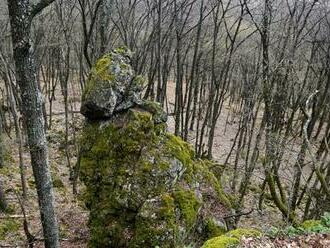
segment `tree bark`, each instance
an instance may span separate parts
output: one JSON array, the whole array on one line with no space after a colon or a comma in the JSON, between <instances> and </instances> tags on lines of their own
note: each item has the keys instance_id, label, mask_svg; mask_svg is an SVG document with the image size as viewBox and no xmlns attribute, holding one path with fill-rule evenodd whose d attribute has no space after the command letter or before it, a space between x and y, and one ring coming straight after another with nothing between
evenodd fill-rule
<instances>
[{"instance_id":1,"label":"tree bark","mask_svg":"<svg viewBox=\"0 0 330 248\"><path fill-rule=\"evenodd\" d=\"M32 18L42 10L38 4L38 9L32 9L28 0L11 0L7 1L9 10L14 59L15 63L15 70L18 86L19 84L22 102L22 112L26 125L31 159L31 163L35 179L38 197L41 218L46 248L59 247L59 242L57 222L54 207L54 199L52 183L49 166L47 144L44 127L45 124L42 110L43 100L41 93L38 86L38 80L30 42L30 34ZM40 1L40 3L45 2L49 3L52 1Z\"/></svg>"},{"instance_id":2,"label":"tree bark","mask_svg":"<svg viewBox=\"0 0 330 248\"><path fill-rule=\"evenodd\" d=\"M4 159L3 157L4 153L3 134L2 117L3 113L2 112L2 108L0 105L0 167L1 169L4 165ZM7 203L5 197L4 192L2 188L2 181L0 177L0 212L5 211L7 207Z\"/></svg>"},{"instance_id":3,"label":"tree bark","mask_svg":"<svg viewBox=\"0 0 330 248\"><path fill-rule=\"evenodd\" d=\"M4 191L2 187L3 187L1 177L0 179L0 212L5 212L7 209L7 205L8 207L7 202L5 196Z\"/></svg>"},{"instance_id":4,"label":"tree bark","mask_svg":"<svg viewBox=\"0 0 330 248\"><path fill-rule=\"evenodd\" d=\"M0 106L0 168L3 168L4 166L4 158L5 152L3 138L3 124L2 126L3 119L3 115L2 106Z\"/></svg>"}]
</instances>

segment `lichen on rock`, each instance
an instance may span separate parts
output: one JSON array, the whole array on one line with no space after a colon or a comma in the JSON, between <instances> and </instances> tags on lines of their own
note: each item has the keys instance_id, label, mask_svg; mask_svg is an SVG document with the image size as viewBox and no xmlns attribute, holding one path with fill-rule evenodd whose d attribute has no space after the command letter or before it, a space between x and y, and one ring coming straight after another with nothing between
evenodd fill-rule
<instances>
[{"instance_id":1,"label":"lichen on rock","mask_svg":"<svg viewBox=\"0 0 330 248\"><path fill-rule=\"evenodd\" d=\"M144 101L137 99L131 106L117 111L117 106L107 105L108 110L114 109L111 114L96 118L87 112L83 112L87 118L85 126L82 132L81 145L81 165L80 176L86 187L83 198L90 212L89 226L91 234L90 247L169 247L181 247L192 242L203 242L203 238L208 238L207 226L210 218L217 223L223 222L222 217L227 214L226 209L230 207L230 202L215 177L209 169L212 162L194 159L194 154L189 144L166 131L166 115L158 103ZM107 87L117 90L111 83L120 83L116 77L112 78L107 75L109 66L114 67L114 61L122 61L126 57L122 58L124 51L111 53L111 58L118 57L109 63L104 61L99 61L91 73L90 80L101 77L107 81ZM83 103L88 101L93 93L98 92L98 87L106 87L102 84L88 85L83 98ZM224 207L222 212L213 211L215 205ZM129 77L133 80L139 77L129 71ZM128 101L123 94L121 102ZM97 77L94 70L98 70Z\"/></svg>"},{"instance_id":2,"label":"lichen on rock","mask_svg":"<svg viewBox=\"0 0 330 248\"><path fill-rule=\"evenodd\" d=\"M92 68L82 96L82 100L81 113L90 119L104 119L109 118L116 113L127 109L137 104L141 103L140 95L144 87L145 79L141 76L135 74L130 64L130 60L131 52L125 48L120 48L106 54L98 60Z\"/></svg>"}]
</instances>

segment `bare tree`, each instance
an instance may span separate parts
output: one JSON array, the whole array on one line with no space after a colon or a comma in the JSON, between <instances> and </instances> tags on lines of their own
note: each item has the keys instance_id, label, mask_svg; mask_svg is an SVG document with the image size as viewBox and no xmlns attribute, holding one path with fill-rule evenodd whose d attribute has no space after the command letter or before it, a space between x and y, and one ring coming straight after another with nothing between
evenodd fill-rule
<instances>
[{"instance_id":1,"label":"bare tree","mask_svg":"<svg viewBox=\"0 0 330 248\"><path fill-rule=\"evenodd\" d=\"M59 247L59 242L58 229L54 206L54 199L52 183L48 159L48 151L44 125L45 127L43 112L43 99L39 87L35 62L34 61L30 40L31 32L31 24L34 17L55 0L43 0L34 5L30 4L30 2L25 0L11 0L7 1L10 19L12 40L14 61L17 81L21 91L22 107L22 111L26 125L31 158L31 162L37 190L42 224L45 241L45 247L49 248L54 247Z\"/></svg>"}]
</instances>

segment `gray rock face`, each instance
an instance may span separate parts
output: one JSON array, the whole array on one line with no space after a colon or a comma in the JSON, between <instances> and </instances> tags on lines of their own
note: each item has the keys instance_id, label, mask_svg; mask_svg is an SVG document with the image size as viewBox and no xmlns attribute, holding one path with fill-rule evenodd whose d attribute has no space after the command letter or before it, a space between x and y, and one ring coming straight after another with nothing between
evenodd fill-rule
<instances>
[{"instance_id":1,"label":"gray rock face","mask_svg":"<svg viewBox=\"0 0 330 248\"><path fill-rule=\"evenodd\" d=\"M144 84L144 80L142 76L136 75L130 64L130 51L123 49L118 49L107 54L100 58L91 70L82 98L81 113L89 119L108 119L116 113L121 112L137 105L143 105L143 101L141 99L141 94Z\"/></svg>"}]
</instances>

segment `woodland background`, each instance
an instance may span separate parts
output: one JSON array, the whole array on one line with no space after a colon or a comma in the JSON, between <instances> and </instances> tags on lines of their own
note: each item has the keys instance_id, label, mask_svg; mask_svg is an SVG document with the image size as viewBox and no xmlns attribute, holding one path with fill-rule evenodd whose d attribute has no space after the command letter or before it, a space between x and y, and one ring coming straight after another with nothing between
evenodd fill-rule
<instances>
[{"instance_id":1,"label":"woodland background","mask_svg":"<svg viewBox=\"0 0 330 248\"><path fill-rule=\"evenodd\" d=\"M132 64L136 72L145 76L147 83L143 98L159 101L170 116L169 129L194 146L196 156L218 161L218 173L227 192L231 194L235 203L234 225L251 225L263 228L273 225L288 224L307 219L319 218L330 209L330 10L330 2L326 0L117 0L56 0L35 17L31 25L31 51L35 60L36 76L44 101L42 108L49 147L49 155L55 190L55 199L62 235L79 239L86 236L86 213L79 202L79 148L77 140L83 119L79 112L81 95L90 69L96 59L113 48L127 46L133 53ZM0 180L0 207L5 208L9 205L27 213L31 233L39 233L36 196L29 161L26 135L27 131L22 118L22 99L16 77L9 17L6 1L0 0L0 50L1 130L2 136ZM16 236L8 239L9 243L21 238Z\"/></svg>"}]
</instances>

